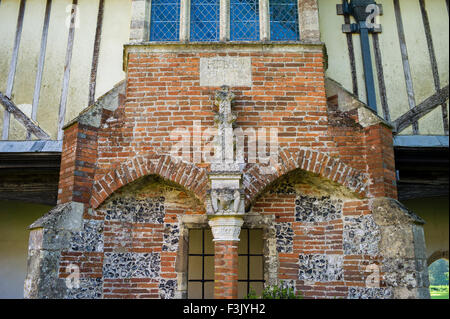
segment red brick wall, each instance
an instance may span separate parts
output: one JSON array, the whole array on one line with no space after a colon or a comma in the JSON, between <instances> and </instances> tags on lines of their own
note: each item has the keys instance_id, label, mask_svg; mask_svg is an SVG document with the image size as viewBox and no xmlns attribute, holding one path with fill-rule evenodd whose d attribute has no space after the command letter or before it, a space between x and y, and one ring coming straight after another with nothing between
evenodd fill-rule
<instances>
[{"instance_id":1,"label":"red brick wall","mask_svg":"<svg viewBox=\"0 0 450 319\"><path fill-rule=\"evenodd\" d=\"M214 277L215 281L214 290L214 299L237 299L238 295L238 250L239 242L235 241L220 241L215 243L215 263L214 267L215 273ZM218 286L217 283L221 283Z\"/></svg>"},{"instance_id":2,"label":"red brick wall","mask_svg":"<svg viewBox=\"0 0 450 319\"><path fill-rule=\"evenodd\" d=\"M176 141L170 140L169 133L176 128L184 127L192 131L193 121L200 121L203 128L214 127L213 98L218 87L200 87L199 58L218 56L251 56L253 87L232 87L236 96L233 108L238 115L237 126L243 128L278 128L280 149L294 152L302 148L310 148L335 158L361 172L366 172L368 164L375 184L369 195L395 197L395 173L393 160L392 137L389 129L380 124L364 129L355 124L330 125L324 85L323 57L321 52L275 53L249 52L215 53L192 53L130 53L128 59L127 92L125 104L114 113L104 117L103 123L97 134L96 129L75 124L66 129L61 174L59 202L63 203L74 199L85 203L89 202L92 177L98 182L107 173L127 161L131 161L138 156L146 157L150 154L168 154ZM99 193L110 185L102 185L94 193ZM202 167L206 163L195 163Z\"/></svg>"},{"instance_id":3,"label":"red brick wall","mask_svg":"<svg viewBox=\"0 0 450 319\"><path fill-rule=\"evenodd\" d=\"M176 127L186 127L191 129L195 121L201 121L203 127L214 127L214 95L219 87L200 87L200 57L227 56L252 56L252 65L253 87L233 87L232 91L236 94L234 109L238 114L237 126L244 128L274 127L279 128L280 147L296 147L300 146L327 149L326 142L322 137L327 135L327 113L324 84L324 77L321 53L306 53L264 54L256 51L255 53L166 53L131 53L128 61L127 96L123 120L99 134L99 164L102 169L117 161L123 161L131 156L145 154L151 151L162 153L168 153L175 142L169 140L169 132Z\"/></svg>"},{"instance_id":4,"label":"red brick wall","mask_svg":"<svg viewBox=\"0 0 450 319\"><path fill-rule=\"evenodd\" d=\"M293 253L279 253L279 279L298 279L298 254L342 254L343 218L315 225L305 234L303 223L294 221L295 195L275 196L271 195L264 200L257 199L270 183L284 174L297 168L305 169L347 186L354 185L357 176L368 174L371 184L363 190L362 183L354 190L361 199L345 205L343 215L362 216L369 213L365 197L396 197L395 174L391 129L379 124L364 128L358 124L356 114L347 114L347 119L341 122L332 120L333 109L328 108L325 92L322 48L301 50L297 52L280 52L256 50L243 52L201 52L154 53L150 52L130 53L127 57L127 87L125 103L114 112L104 111L101 127L97 129L76 123L65 130L58 203L78 201L96 209L112 194L121 187L147 174L157 174L184 187L201 201L205 199L208 184L207 171L209 166L204 163L177 163L168 154L176 141L170 140L169 134L174 128L185 127L191 131L195 121L200 121L203 128L214 127L214 95L219 87L200 87L200 61L201 57L232 56L251 57L253 87L231 87L236 96L232 108L238 116L237 126L243 128L277 128L279 132L280 159L281 163L279 171L271 176L259 176L256 169L246 171L251 181L246 187L248 204L255 203L253 211L274 215L278 223L292 223L295 239ZM105 253L119 244L138 252L159 252L161 256L161 279L176 280L177 252L162 252L162 225L140 225L134 228L131 243L121 239L120 224L105 222ZM361 286L363 282L362 269L371 260L366 256L344 256L344 273L347 279L310 286L298 280L296 287L310 297L345 296L350 286ZM158 297L158 281L106 279L104 283L105 297ZM222 265L216 265L216 274L224 283L224 291L216 291L216 296L226 297L236 295L227 283L231 275L218 271ZM224 254L223 263L229 262L234 250L217 243L216 251ZM91 218L102 219L93 212ZM77 256L64 255L63 260ZM345 115L333 114L340 119Z\"/></svg>"},{"instance_id":5,"label":"red brick wall","mask_svg":"<svg viewBox=\"0 0 450 319\"><path fill-rule=\"evenodd\" d=\"M88 204L91 198L93 183L97 165L97 130L96 128L75 123L64 130L64 138L60 172L60 177L58 195L58 204L65 203L72 201Z\"/></svg>"},{"instance_id":6,"label":"red brick wall","mask_svg":"<svg viewBox=\"0 0 450 319\"><path fill-rule=\"evenodd\" d=\"M300 222L295 219L295 199L301 194L305 194L320 197L311 187L303 186L299 194L276 194L268 192L258 199L252 208L252 213L257 213L266 216L273 216L274 223L291 223L294 234L293 239L293 248L291 252L278 252L278 273L277 278L282 281L294 281L297 293L302 295L305 299L326 298L348 298L350 288L365 288L367 278L374 273L373 268L366 268L370 265L380 268L380 288L386 288L383 278L382 267L382 256L374 254L349 254L344 251L344 228L347 223L345 217L359 218L363 216L372 216L366 200L357 200L349 198L343 200L342 215L334 220L318 222ZM299 255L325 255L342 256L342 273L341 278L327 281L311 281L299 280Z\"/></svg>"}]
</instances>

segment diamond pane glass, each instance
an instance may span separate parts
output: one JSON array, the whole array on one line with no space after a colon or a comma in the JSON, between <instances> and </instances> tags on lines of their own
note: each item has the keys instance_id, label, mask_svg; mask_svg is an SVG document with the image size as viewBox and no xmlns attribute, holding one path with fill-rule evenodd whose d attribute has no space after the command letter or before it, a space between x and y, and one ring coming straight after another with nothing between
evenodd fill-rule
<instances>
[{"instance_id":1,"label":"diamond pane glass","mask_svg":"<svg viewBox=\"0 0 450 319\"><path fill-rule=\"evenodd\" d=\"M273 41L295 41L299 40L298 9L298 0L270 0L270 17L271 39Z\"/></svg>"},{"instance_id":2,"label":"diamond pane glass","mask_svg":"<svg viewBox=\"0 0 450 319\"><path fill-rule=\"evenodd\" d=\"M180 0L152 0L151 11L150 41L179 41L180 21Z\"/></svg>"},{"instance_id":3,"label":"diamond pane glass","mask_svg":"<svg viewBox=\"0 0 450 319\"><path fill-rule=\"evenodd\" d=\"M220 36L220 0L191 0L191 30L190 41L218 41Z\"/></svg>"},{"instance_id":4,"label":"diamond pane glass","mask_svg":"<svg viewBox=\"0 0 450 319\"><path fill-rule=\"evenodd\" d=\"M256 41L260 39L259 24L259 0L231 0L230 3L231 7L230 12L231 25L230 34L231 41Z\"/></svg>"}]
</instances>

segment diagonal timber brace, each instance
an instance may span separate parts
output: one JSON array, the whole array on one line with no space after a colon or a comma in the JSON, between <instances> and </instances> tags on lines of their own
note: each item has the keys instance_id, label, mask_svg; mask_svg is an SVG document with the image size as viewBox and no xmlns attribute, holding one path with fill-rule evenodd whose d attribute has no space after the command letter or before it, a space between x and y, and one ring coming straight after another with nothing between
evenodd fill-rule
<instances>
[{"instance_id":1,"label":"diagonal timber brace","mask_svg":"<svg viewBox=\"0 0 450 319\"><path fill-rule=\"evenodd\" d=\"M432 111L437 107L445 103L449 98L449 86L447 86L438 91L437 93L431 96L421 103L403 115L399 118L393 123L397 134L401 132L405 129L410 126L418 120L426 115Z\"/></svg>"},{"instance_id":2,"label":"diagonal timber brace","mask_svg":"<svg viewBox=\"0 0 450 319\"><path fill-rule=\"evenodd\" d=\"M39 139L44 140L49 140L50 136L25 114L6 96L0 92L0 104L4 107L6 112L13 114L16 119L26 128L26 130L34 135Z\"/></svg>"}]
</instances>

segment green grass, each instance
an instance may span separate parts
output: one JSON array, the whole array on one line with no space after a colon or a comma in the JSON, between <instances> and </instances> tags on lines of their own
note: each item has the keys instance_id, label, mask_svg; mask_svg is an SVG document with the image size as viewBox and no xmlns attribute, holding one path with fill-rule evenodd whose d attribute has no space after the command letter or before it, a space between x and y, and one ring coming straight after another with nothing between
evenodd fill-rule
<instances>
[{"instance_id":1,"label":"green grass","mask_svg":"<svg viewBox=\"0 0 450 319\"><path fill-rule=\"evenodd\" d=\"M449 287L448 285L446 286L430 286L430 291L432 300L433 299L449 299Z\"/></svg>"}]
</instances>

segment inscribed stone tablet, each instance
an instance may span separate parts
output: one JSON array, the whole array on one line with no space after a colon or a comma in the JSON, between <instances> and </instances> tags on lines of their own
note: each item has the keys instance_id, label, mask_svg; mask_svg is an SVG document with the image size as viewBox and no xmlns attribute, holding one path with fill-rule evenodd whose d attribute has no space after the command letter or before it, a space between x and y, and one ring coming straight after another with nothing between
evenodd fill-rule
<instances>
[{"instance_id":1,"label":"inscribed stone tablet","mask_svg":"<svg viewBox=\"0 0 450 319\"><path fill-rule=\"evenodd\" d=\"M227 85L231 87L242 86L252 86L251 63L251 57L215 57L213 58L202 58L200 61L200 86L218 86Z\"/></svg>"}]
</instances>

